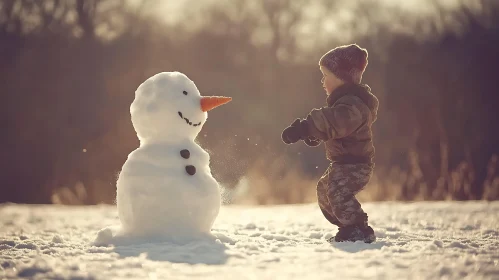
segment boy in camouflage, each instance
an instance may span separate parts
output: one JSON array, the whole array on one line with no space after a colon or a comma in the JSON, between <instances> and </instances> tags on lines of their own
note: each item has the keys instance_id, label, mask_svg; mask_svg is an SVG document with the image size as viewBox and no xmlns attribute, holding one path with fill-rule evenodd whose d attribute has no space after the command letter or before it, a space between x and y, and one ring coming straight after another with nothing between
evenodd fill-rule
<instances>
[{"instance_id":1,"label":"boy in camouflage","mask_svg":"<svg viewBox=\"0 0 499 280\"><path fill-rule=\"evenodd\" d=\"M355 44L334 48L326 53L319 61L320 69L323 75L322 82L327 95L327 106L312 110L305 119L297 119L282 132L282 139L287 145L302 140L309 146L315 146L325 142L326 156L332 162L317 184L318 203L326 219L340 228L334 239L335 242L350 241L362 241L370 243L376 240L373 229L368 224L368 216L362 209L355 195L364 188L372 176L374 165L374 150L371 127L377 118L378 100L371 92L369 86L361 83L362 75L367 65L368 52Z\"/></svg>"}]
</instances>

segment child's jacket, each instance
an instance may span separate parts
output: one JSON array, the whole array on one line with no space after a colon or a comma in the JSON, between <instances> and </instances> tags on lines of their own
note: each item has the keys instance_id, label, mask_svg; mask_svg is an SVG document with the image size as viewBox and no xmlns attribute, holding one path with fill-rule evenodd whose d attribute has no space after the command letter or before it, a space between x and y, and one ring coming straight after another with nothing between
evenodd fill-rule
<instances>
[{"instance_id":1,"label":"child's jacket","mask_svg":"<svg viewBox=\"0 0 499 280\"><path fill-rule=\"evenodd\" d=\"M327 158L333 162L346 163L372 163L374 158L375 151L372 139L372 124L377 120L377 112L379 104L378 100L371 92L369 86L365 85L349 84L344 84L332 92L327 98L327 107L312 110L306 119L306 125L309 135L325 142L326 154Z\"/></svg>"}]
</instances>

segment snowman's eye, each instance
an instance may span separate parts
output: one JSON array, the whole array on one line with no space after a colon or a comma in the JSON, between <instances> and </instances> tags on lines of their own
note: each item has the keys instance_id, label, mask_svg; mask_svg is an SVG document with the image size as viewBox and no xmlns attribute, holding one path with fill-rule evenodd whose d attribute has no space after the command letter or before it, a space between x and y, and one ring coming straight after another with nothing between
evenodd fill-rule
<instances>
[{"instance_id":1,"label":"snowman's eye","mask_svg":"<svg viewBox=\"0 0 499 280\"><path fill-rule=\"evenodd\" d=\"M188 93L188 92L184 90L183 93L185 95L189 94Z\"/></svg>"}]
</instances>

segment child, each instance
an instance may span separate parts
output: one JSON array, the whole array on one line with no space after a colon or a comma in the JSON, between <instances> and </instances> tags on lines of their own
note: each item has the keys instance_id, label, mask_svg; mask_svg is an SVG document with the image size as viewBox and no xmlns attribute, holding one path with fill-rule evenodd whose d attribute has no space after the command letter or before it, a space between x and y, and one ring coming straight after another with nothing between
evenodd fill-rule
<instances>
[{"instance_id":1,"label":"child","mask_svg":"<svg viewBox=\"0 0 499 280\"><path fill-rule=\"evenodd\" d=\"M287 145L302 140L309 146L318 146L322 140L325 144L327 158L332 162L317 184L318 203L325 217L340 228L333 240L337 242L350 241L363 241L367 243L374 242L376 238L373 230L368 224L368 216L362 209L355 195L364 188L369 181L374 167L374 150L371 127L377 118L378 100L371 92L369 87L361 83L362 75L367 65L368 52L355 44L341 46L331 50L324 55L319 62L320 69L323 75L322 83L327 95L327 106L319 109L313 109L305 119L298 119L282 132L282 139Z\"/></svg>"}]
</instances>

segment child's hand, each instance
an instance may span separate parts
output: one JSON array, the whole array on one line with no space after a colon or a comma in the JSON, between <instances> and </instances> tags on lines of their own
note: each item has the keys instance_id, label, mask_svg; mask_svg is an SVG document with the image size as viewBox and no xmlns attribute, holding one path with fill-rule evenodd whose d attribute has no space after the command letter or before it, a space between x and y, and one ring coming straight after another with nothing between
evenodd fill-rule
<instances>
[{"instance_id":1,"label":"child's hand","mask_svg":"<svg viewBox=\"0 0 499 280\"><path fill-rule=\"evenodd\" d=\"M302 127L300 125L301 121L300 119L296 119L292 124L283 131L281 137L284 143L289 144L295 143L300 140L304 138L303 131Z\"/></svg>"}]
</instances>

